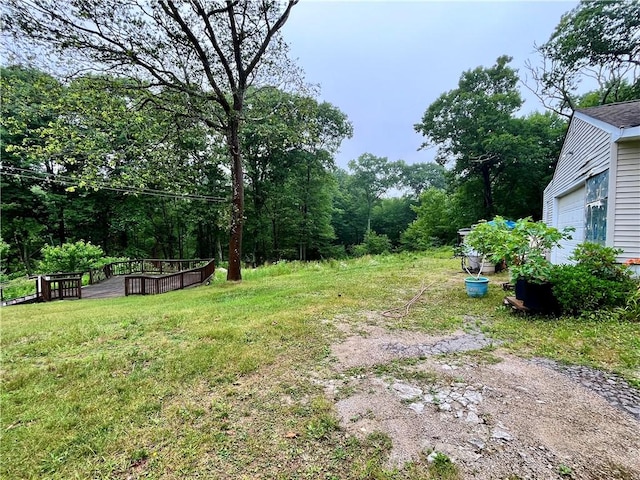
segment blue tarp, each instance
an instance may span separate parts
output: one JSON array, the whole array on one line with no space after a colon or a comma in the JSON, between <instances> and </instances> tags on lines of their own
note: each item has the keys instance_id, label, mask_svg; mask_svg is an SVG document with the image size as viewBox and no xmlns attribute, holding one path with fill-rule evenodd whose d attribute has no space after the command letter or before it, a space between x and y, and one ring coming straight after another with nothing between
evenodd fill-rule
<instances>
[{"instance_id":1,"label":"blue tarp","mask_svg":"<svg viewBox=\"0 0 640 480\"><path fill-rule=\"evenodd\" d=\"M507 220L505 220L505 225L506 225L508 229L512 229L515 227L516 223L515 221ZM489 221L488 224L493 225L497 224L494 222L496 221Z\"/></svg>"}]
</instances>

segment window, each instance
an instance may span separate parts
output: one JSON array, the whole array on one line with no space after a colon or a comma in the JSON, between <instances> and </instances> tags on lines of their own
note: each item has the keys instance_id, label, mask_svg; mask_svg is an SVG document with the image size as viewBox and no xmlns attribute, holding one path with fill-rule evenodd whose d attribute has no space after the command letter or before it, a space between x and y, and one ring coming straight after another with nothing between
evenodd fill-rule
<instances>
[{"instance_id":1,"label":"window","mask_svg":"<svg viewBox=\"0 0 640 480\"><path fill-rule=\"evenodd\" d=\"M605 171L586 180L586 210L585 233L585 241L587 241L604 245L606 241L607 217L608 189L608 170Z\"/></svg>"}]
</instances>

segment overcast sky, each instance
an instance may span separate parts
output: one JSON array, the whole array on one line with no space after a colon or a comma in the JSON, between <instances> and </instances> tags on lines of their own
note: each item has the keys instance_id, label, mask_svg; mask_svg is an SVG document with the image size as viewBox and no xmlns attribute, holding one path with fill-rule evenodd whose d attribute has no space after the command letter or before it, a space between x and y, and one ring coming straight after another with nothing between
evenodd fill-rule
<instances>
[{"instance_id":1,"label":"overcast sky","mask_svg":"<svg viewBox=\"0 0 640 480\"><path fill-rule=\"evenodd\" d=\"M354 127L354 138L344 141L337 157L338 166L345 168L348 161L366 152L394 160L402 159L409 163L431 161L434 155L434 149L417 151L424 138L413 130L413 125L419 122L425 110L440 94L455 88L462 72L480 66L491 66L501 54L513 56L512 66L518 69L523 79L526 72L524 64L527 59L538 61L532 49L547 40L563 14L573 8L578 2L552 1L524 2L517 1L475 2L395 1L355 1L302 0L294 9L284 29L284 35L291 48L292 56L305 71L307 82L321 85L320 99L332 103L348 116ZM520 86L525 101L523 112L542 111L543 107L525 87Z\"/></svg>"}]
</instances>

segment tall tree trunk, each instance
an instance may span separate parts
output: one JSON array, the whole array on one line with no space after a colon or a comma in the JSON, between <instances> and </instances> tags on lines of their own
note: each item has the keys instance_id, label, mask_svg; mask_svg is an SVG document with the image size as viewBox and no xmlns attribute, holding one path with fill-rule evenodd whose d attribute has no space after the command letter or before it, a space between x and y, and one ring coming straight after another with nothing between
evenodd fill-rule
<instances>
[{"instance_id":1,"label":"tall tree trunk","mask_svg":"<svg viewBox=\"0 0 640 480\"><path fill-rule=\"evenodd\" d=\"M492 217L494 208L492 192L491 180L490 175L490 168L488 164L483 164L481 169L484 189L484 205L486 214L488 218Z\"/></svg>"},{"instance_id":2,"label":"tall tree trunk","mask_svg":"<svg viewBox=\"0 0 640 480\"><path fill-rule=\"evenodd\" d=\"M242 244L244 205L244 190L242 158L240 150L239 131L239 119L236 114L230 119L227 137L228 146L232 160L231 170L232 184L232 196L229 251L229 261L227 275L227 281L238 281L242 280L241 271Z\"/></svg>"},{"instance_id":3,"label":"tall tree trunk","mask_svg":"<svg viewBox=\"0 0 640 480\"><path fill-rule=\"evenodd\" d=\"M58 235L58 239L60 243L60 245L64 244L66 241L65 225L64 214L64 207L61 202L60 206L59 207L59 212Z\"/></svg>"}]
</instances>

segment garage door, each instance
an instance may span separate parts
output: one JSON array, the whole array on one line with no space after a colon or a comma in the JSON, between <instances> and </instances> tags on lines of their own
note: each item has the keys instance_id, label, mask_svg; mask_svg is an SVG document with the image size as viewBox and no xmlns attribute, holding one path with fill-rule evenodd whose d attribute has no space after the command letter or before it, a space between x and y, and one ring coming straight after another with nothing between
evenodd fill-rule
<instances>
[{"instance_id":1,"label":"garage door","mask_svg":"<svg viewBox=\"0 0 640 480\"><path fill-rule=\"evenodd\" d=\"M572 234L572 240L568 240L561 242L561 248L557 248L552 251L551 260L554 264L569 263L568 259L576 245L582 242L584 237L585 211L585 189L583 187L558 199L558 217L557 228L561 230L566 227L574 227L575 231Z\"/></svg>"}]
</instances>

